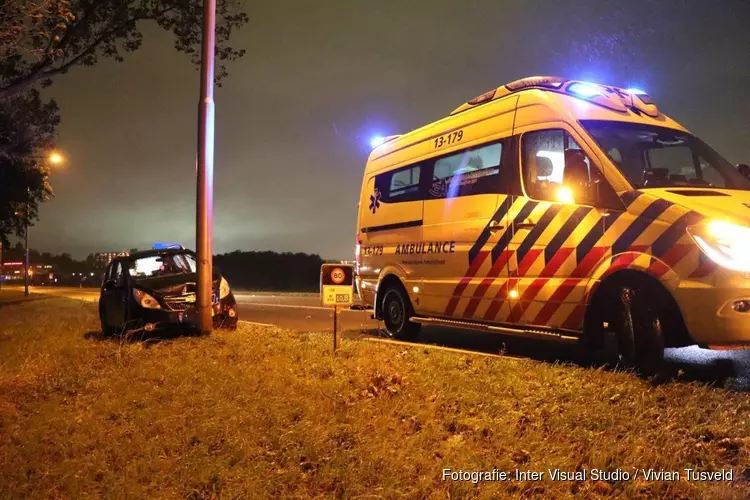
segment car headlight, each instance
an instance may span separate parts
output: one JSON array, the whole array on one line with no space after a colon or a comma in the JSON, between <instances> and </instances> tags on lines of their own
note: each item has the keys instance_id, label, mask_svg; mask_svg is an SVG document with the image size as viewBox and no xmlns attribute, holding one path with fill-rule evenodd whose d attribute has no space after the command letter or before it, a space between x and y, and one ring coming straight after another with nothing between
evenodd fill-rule
<instances>
[{"instance_id":1,"label":"car headlight","mask_svg":"<svg viewBox=\"0 0 750 500\"><path fill-rule=\"evenodd\" d=\"M750 228L719 220L715 220L689 227L687 231L704 253L717 264L728 269L743 272L750 272Z\"/></svg>"},{"instance_id":2,"label":"car headlight","mask_svg":"<svg viewBox=\"0 0 750 500\"><path fill-rule=\"evenodd\" d=\"M220 283L220 299L224 298L230 294L230 287L227 281L222 277Z\"/></svg>"},{"instance_id":3,"label":"car headlight","mask_svg":"<svg viewBox=\"0 0 750 500\"><path fill-rule=\"evenodd\" d=\"M149 309L161 309L160 305L156 299L147 293L139 289L133 288L133 293L135 301L142 307Z\"/></svg>"}]
</instances>

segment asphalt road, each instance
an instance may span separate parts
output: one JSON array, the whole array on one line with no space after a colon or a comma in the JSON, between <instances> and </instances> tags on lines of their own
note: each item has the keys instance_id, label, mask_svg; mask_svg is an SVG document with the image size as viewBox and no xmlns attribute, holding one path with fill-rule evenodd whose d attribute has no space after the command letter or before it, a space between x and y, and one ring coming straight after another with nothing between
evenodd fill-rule
<instances>
[{"instance_id":1,"label":"asphalt road","mask_svg":"<svg viewBox=\"0 0 750 500\"><path fill-rule=\"evenodd\" d=\"M551 362L575 362L579 358L576 346L544 342L501 335L448 329L436 327L423 328L416 342L425 345L433 345L473 352L528 358ZM272 325L299 331L332 331L333 321L333 310L320 306L318 295L276 295L235 292L241 320L264 325ZM718 351L689 347L678 349L667 349L665 354L667 378L700 381L741 391L750 391L750 350ZM384 339L377 321L370 319L371 311L342 310L340 316L340 329L345 332L345 338ZM33 287L33 292L96 302L100 293L97 289L52 287Z\"/></svg>"},{"instance_id":2,"label":"asphalt road","mask_svg":"<svg viewBox=\"0 0 750 500\"><path fill-rule=\"evenodd\" d=\"M320 306L320 296L313 294L300 294L280 295L234 292L239 306L240 319L248 322L276 326L299 331L333 331L333 308ZM339 328L343 331L355 331L377 329L379 322L369 319L371 312L350 310L341 310ZM99 299L99 288L51 287L32 287L31 292L95 302Z\"/></svg>"}]
</instances>

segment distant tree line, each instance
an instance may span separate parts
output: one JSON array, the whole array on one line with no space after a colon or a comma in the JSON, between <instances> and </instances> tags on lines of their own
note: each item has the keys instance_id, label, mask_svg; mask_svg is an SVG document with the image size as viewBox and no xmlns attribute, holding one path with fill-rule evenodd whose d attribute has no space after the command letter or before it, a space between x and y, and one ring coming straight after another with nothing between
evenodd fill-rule
<instances>
[{"instance_id":1,"label":"distant tree line","mask_svg":"<svg viewBox=\"0 0 750 500\"><path fill-rule=\"evenodd\" d=\"M280 253L269 251L237 251L229 253L216 255L213 261L215 266L219 267L223 275L234 288L240 288L261 290L292 291L315 291L319 290L320 268L324 261L319 255L300 253Z\"/></svg>"},{"instance_id":2,"label":"distant tree line","mask_svg":"<svg viewBox=\"0 0 750 500\"><path fill-rule=\"evenodd\" d=\"M48 252L40 252L34 249L29 249L29 256L30 264L34 265L39 264L52 265L55 272L62 273L77 273L94 271L93 260L93 255L91 255L90 262L74 260L70 254L66 253L55 255ZM18 241L15 246L4 249L2 259L3 262L23 262L24 258L24 246Z\"/></svg>"},{"instance_id":3,"label":"distant tree line","mask_svg":"<svg viewBox=\"0 0 750 500\"><path fill-rule=\"evenodd\" d=\"M318 255L302 253L263 251L237 251L214 256L214 265L219 267L222 273L234 288L276 291L315 291L319 290L320 268L325 261ZM103 271L95 262L94 254L89 254L84 261L75 260L70 254L64 253L57 255L30 249L29 253L31 265L41 264L52 265L54 272L63 275L65 279L58 284L69 284L69 273L84 273L88 276L95 271L95 279L87 279L87 285L98 285ZM24 258L24 249L20 242L15 245L5 249L3 253L3 262L21 262ZM130 254L138 250L132 247Z\"/></svg>"}]
</instances>

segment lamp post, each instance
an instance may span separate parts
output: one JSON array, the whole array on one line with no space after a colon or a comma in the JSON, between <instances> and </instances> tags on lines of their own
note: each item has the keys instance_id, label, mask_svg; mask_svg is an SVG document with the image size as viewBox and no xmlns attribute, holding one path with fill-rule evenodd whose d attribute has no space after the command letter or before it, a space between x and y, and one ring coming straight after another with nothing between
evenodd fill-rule
<instances>
[{"instance_id":1,"label":"lamp post","mask_svg":"<svg viewBox=\"0 0 750 500\"><path fill-rule=\"evenodd\" d=\"M30 194L30 190L31 189L27 188L27 200L25 214L25 241L24 250L25 254L24 261L24 295L29 297L29 227L29 216Z\"/></svg>"},{"instance_id":2,"label":"lamp post","mask_svg":"<svg viewBox=\"0 0 750 500\"><path fill-rule=\"evenodd\" d=\"M25 214L25 237L24 254L24 295L29 297L29 278L30 274L29 249L29 235L30 217L29 213L30 209L31 195L30 188L27 186L27 192ZM38 160L45 160L54 165L60 165L64 160L63 156L57 152L53 152L46 156L30 156L27 158ZM47 174L45 172L45 180ZM18 211L16 214L19 215Z\"/></svg>"},{"instance_id":3,"label":"lamp post","mask_svg":"<svg viewBox=\"0 0 750 500\"><path fill-rule=\"evenodd\" d=\"M213 324L212 311L213 279L212 274L212 244L213 198L214 134L214 68L215 46L216 0L203 0L204 16L202 47L201 84L199 111L197 177L196 249L197 253L197 298L198 326L202 333L211 333Z\"/></svg>"}]
</instances>

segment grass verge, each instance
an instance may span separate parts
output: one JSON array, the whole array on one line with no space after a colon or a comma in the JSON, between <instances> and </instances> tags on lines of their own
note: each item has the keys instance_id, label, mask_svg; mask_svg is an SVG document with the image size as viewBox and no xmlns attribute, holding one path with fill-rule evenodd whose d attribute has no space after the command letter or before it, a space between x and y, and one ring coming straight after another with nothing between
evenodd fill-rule
<instances>
[{"instance_id":1,"label":"grass verge","mask_svg":"<svg viewBox=\"0 0 750 500\"><path fill-rule=\"evenodd\" d=\"M345 342L339 356L331 356L329 335L297 333L242 324L236 332L127 344L99 339L95 305L54 297L1 310L0 318L0 497L110 498L123 497L176 498L336 497L485 498L512 496L551 498L583 494L592 497L622 495L628 498L749 498L750 401L747 395L691 383L653 385L630 374L524 360L506 359L371 342ZM456 471L589 470L587 481L539 481L471 482L442 480L444 468ZM632 478L634 468L681 470L690 467L705 471L733 469L734 481L648 481ZM593 469L629 471L631 480L591 480Z\"/></svg>"},{"instance_id":2,"label":"grass verge","mask_svg":"<svg viewBox=\"0 0 750 500\"><path fill-rule=\"evenodd\" d=\"M23 301L32 300L40 298L39 296L32 293L29 297L25 297L23 289L10 289L4 287L0 292L0 306L14 304L19 303Z\"/></svg>"}]
</instances>

